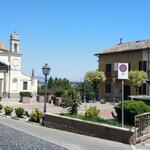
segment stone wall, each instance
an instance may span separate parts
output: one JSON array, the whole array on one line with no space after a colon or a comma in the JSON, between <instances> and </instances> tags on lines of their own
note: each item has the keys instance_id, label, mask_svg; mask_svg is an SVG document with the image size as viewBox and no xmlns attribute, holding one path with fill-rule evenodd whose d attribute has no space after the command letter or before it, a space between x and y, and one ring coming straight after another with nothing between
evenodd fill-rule
<instances>
[{"instance_id":1,"label":"stone wall","mask_svg":"<svg viewBox=\"0 0 150 150\"><path fill-rule=\"evenodd\" d=\"M44 120L44 126L69 131L78 133L88 135L105 139L120 142L130 144L135 144L134 135L135 135L134 131L127 129L113 126L101 124L91 123L87 121L82 121L77 119L69 118L62 116L51 114L46 114Z\"/></svg>"}]
</instances>

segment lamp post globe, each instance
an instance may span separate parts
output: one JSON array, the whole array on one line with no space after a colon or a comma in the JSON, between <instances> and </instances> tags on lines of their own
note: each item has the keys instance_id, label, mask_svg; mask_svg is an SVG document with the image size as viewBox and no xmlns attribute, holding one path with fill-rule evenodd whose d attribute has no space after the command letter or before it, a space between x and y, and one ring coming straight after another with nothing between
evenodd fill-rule
<instances>
[{"instance_id":1,"label":"lamp post globe","mask_svg":"<svg viewBox=\"0 0 150 150\"><path fill-rule=\"evenodd\" d=\"M50 71L51 68L49 67L47 63L42 67L43 76L44 75L49 75Z\"/></svg>"},{"instance_id":2,"label":"lamp post globe","mask_svg":"<svg viewBox=\"0 0 150 150\"><path fill-rule=\"evenodd\" d=\"M42 67L43 76L44 74L45 76L45 91L44 104L44 115L46 113L46 109L47 95L47 76L48 76L50 72L50 68L47 63Z\"/></svg>"}]
</instances>

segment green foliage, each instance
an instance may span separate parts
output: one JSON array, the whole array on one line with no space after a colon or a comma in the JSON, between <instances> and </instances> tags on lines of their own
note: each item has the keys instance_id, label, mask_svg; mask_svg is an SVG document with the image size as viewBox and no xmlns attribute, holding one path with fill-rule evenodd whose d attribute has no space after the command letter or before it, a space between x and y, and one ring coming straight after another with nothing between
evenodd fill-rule
<instances>
[{"instance_id":1,"label":"green foliage","mask_svg":"<svg viewBox=\"0 0 150 150\"><path fill-rule=\"evenodd\" d=\"M96 108L98 107L94 106L90 106L90 107L85 109L85 116L88 117L97 117L99 115L100 111L101 110Z\"/></svg>"},{"instance_id":2,"label":"green foliage","mask_svg":"<svg viewBox=\"0 0 150 150\"><path fill-rule=\"evenodd\" d=\"M24 108L18 107L20 108L16 108L15 111L17 117L22 118L22 117L24 113Z\"/></svg>"},{"instance_id":3,"label":"green foliage","mask_svg":"<svg viewBox=\"0 0 150 150\"><path fill-rule=\"evenodd\" d=\"M1 103L0 106L0 112L3 108L3 105Z\"/></svg>"},{"instance_id":4,"label":"green foliage","mask_svg":"<svg viewBox=\"0 0 150 150\"><path fill-rule=\"evenodd\" d=\"M145 83L145 81L147 78L147 73L143 71L139 71L135 70L137 71L130 71L129 74L129 80L132 85L136 88L136 95L138 91L138 89L143 83Z\"/></svg>"},{"instance_id":5,"label":"green foliage","mask_svg":"<svg viewBox=\"0 0 150 150\"><path fill-rule=\"evenodd\" d=\"M51 76L48 81L48 88L52 88L55 84L53 78Z\"/></svg>"},{"instance_id":6,"label":"green foliage","mask_svg":"<svg viewBox=\"0 0 150 150\"><path fill-rule=\"evenodd\" d=\"M79 105L80 107L81 102L80 98L78 94L75 90L75 89L72 88L68 90L65 94L66 99L67 99L64 103L64 107L68 107L68 110L70 114L77 114L78 110ZM68 103L65 103L66 102Z\"/></svg>"},{"instance_id":7,"label":"green foliage","mask_svg":"<svg viewBox=\"0 0 150 150\"><path fill-rule=\"evenodd\" d=\"M62 116L64 116L78 119L92 122L101 124L104 123L102 124L107 124L116 126L120 126L121 127L122 126L120 122L117 121L119 120L113 119L105 119L98 117L87 117L84 115L79 114L71 115L67 113L61 113ZM130 126L124 126L130 128L132 127Z\"/></svg>"},{"instance_id":8,"label":"green foliage","mask_svg":"<svg viewBox=\"0 0 150 150\"><path fill-rule=\"evenodd\" d=\"M96 82L97 83L103 81L103 83L106 79L104 72L100 71L102 72L96 71L90 71L86 73L85 76L85 80L90 81L88 82L95 83Z\"/></svg>"},{"instance_id":9,"label":"green foliage","mask_svg":"<svg viewBox=\"0 0 150 150\"><path fill-rule=\"evenodd\" d=\"M134 123L134 118L135 116L146 112L150 112L150 107L145 104L144 102L140 101L134 101L128 100L130 101L124 101L124 121L126 124L133 125ZM122 112L121 114L122 103L121 102L114 107L116 111L118 120L121 121L122 115L121 116Z\"/></svg>"},{"instance_id":10,"label":"green foliage","mask_svg":"<svg viewBox=\"0 0 150 150\"><path fill-rule=\"evenodd\" d=\"M62 104L61 102L60 106L66 108L70 107L72 103L70 99L68 98L62 98Z\"/></svg>"},{"instance_id":11,"label":"green foliage","mask_svg":"<svg viewBox=\"0 0 150 150\"><path fill-rule=\"evenodd\" d=\"M0 100L1 102L2 98L0 95Z\"/></svg>"},{"instance_id":12,"label":"green foliage","mask_svg":"<svg viewBox=\"0 0 150 150\"><path fill-rule=\"evenodd\" d=\"M13 111L13 107L9 106L5 106L4 109L6 115L10 115Z\"/></svg>"},{"instance_id":13,"label":"green foliage","mask_svg":"<svg viewBox=\"0 0 150 150\"><path fill-rule=\"evenodd\" d=\"M36 111L33 111L31 115L30 120L31 121L39 123L41 118L42 118L42 112L37 109L34 110Z\"/></svg>"},{"instance_id":14,"label":"green foliage","mask_svg":"<svg viewBox=\"0 0 150 150\"><path fill-rule=\"evenodd\" d=\"M102 72L98 71L90 71L86 73L84 79L88 81L92 84L95 94L95 100L97 98L98 92L98 87L100 82L104 82L106 79L104 72L100 71Z\"/></svg>"},{"instance_id":15,"label":"green foliage","mask_svg":"<svg viewBox=\"0 0 150 150\"><path fill-rule=\"evenodd\" d=\"M51 76L48 81L48 88L50 89L61 88L67 90L71 87L69 80L65 78L61 79L62 78L57 78L53 79Z\"/></svg>"},{"instance_id":16,"label":"green foliage","mask_svg":"<svg viewBox=\"0 0 150 150\"><path fill-rule=\"evenodd\" d=\"M56 97L60 97L64 94L65 90L64 92L63 88L56 88L55 95Z\"/></svg>"},{"instance_id":17,"label":"green foliage","mask_svg":"<svg viewBox=\"0 0 150 150\"><path fill-rule=\"evenodd\" d=\"M32 96L31 92L20 92L20 96L25 97L32 97Z\"/></svg>"},{"instance_id":18,"label":"green foliage","mask_svg":"<svg viewBox=\"0 0 150 150\"><path fill-rule=\"evenodd\" d=\"M85 82L80 83L78 88L79 90L82 101L84 101L84 93L85 95L85 99L88 100L92 99L92 98L94 95L94 90L92 85L89 81L85 81Z\"/></svg>"},{"instance_id":19,"label":"green foliage","mask_svg":"<svg viewBox=\"0 0 150 150\"><path fill-rule=\"evenodd\" d=\"M60 77L59 79L55 78L55 87L62 87L62 88L67 90L68 89L71 87L69 80L65 78L61 79Z\"/></svg>"},{"instance_id":20,"label":"green foliage","mask_svg":"<svg viewBox=\"0 0 150 150\"><path fill-rule=\"evenodd\" d=\"M71 88L71 85L68 79L64 78L63 79L61 78L57 78L57 76L54 80L51 76L48 81L48 90L47 94L49 95L51 94L56 96L57 97L61 97L65 92L66 91ZM38 91L38 95L44 95L45 93L45 87L43 86L39 88Z\"/></svg>"}]
</instances>

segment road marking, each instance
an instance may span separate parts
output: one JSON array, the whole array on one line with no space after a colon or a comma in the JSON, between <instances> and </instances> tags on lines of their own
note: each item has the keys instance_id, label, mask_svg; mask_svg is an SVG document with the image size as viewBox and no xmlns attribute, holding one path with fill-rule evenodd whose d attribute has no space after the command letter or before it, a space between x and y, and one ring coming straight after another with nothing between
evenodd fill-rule
<instances>
[{"instance_id":1,"label":"road marking","mask_svg":"<svg viewBox=\"0 0 150 150\"><path fill-rule=\"evenodd\" d=\"M0 122L0 124L4 125L10 128L12 128L21 132L23 132L30 135L38 138L48 142L52 142L51 143L59 146L67 149L68 150L70 149L64 146L65 145L58 144L52 141L50 141L39 136L28 132L21 129L19 129L16 127L10 125L6 125L5 123Z\"/></svg>"}]
</instances>

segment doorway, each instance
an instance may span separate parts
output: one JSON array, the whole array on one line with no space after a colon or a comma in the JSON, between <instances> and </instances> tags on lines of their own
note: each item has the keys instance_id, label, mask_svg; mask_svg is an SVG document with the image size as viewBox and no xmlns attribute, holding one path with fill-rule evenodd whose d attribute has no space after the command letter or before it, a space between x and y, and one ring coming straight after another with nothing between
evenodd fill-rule
<instances>
[{"instance_id":1,"label":"doorway","mask_svg":"<svg viewBox=\"0 0 150 150\"><path fill-rule=\"evenodd\" d=\"M131 87L129 85L124 85L124 100L127 100L131 98L129 98Z\"/></svg>"}]
</instances>

